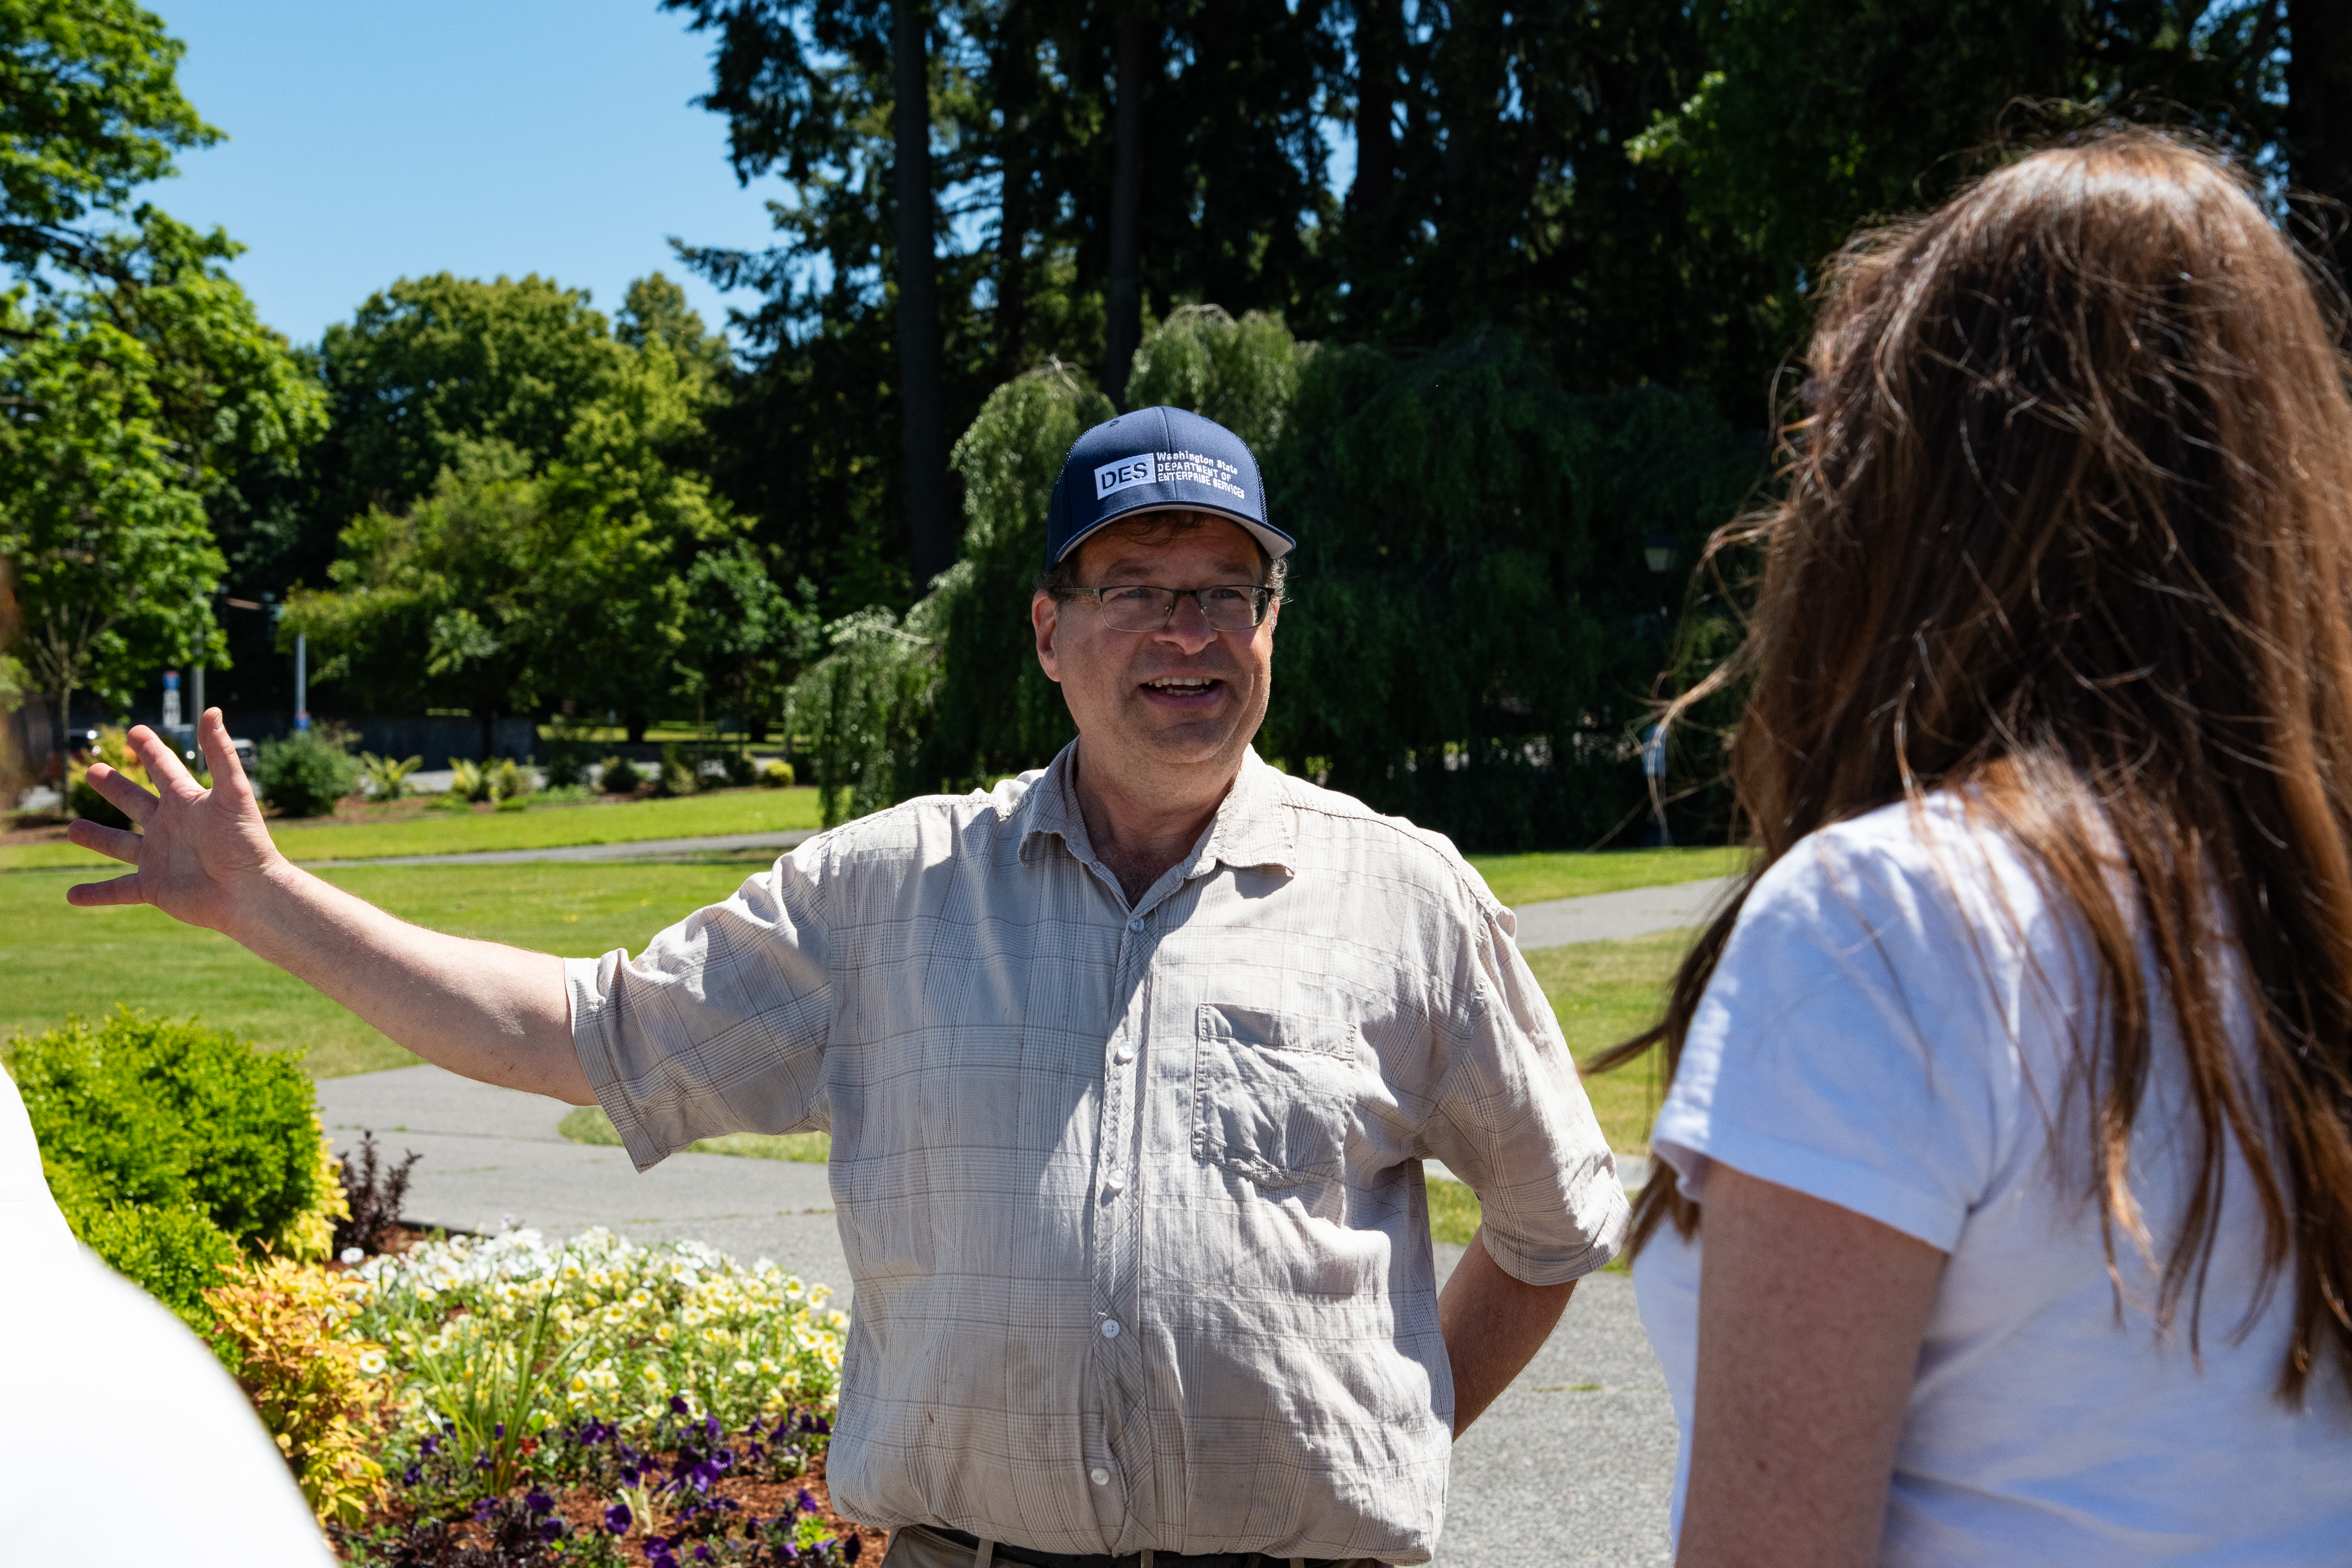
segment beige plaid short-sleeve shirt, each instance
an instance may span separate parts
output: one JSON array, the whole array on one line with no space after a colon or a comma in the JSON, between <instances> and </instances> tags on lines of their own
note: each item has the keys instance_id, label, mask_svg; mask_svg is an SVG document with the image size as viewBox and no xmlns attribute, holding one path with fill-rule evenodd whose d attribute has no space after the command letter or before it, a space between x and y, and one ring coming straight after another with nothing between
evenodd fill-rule
<instances>
[{"instance_id":1,"label":"beige plaid short-sleeve shirt","mask_svg":"<svg viewBox=\"0 0 2352 1568\"><path fill-rule=\"evenodd\" d=\"M1427 1561L1443 1515L1454 1398L1437 1319L1422 1160L1438 1158L1477 1190L1496 1263L1531 1284L1571 1281L1610 1259L1627 1220L1612 1163L1548 1005L1510 939L1511 919L1444 839L1278 773L1251 754L1198 848L1131 906L1093 852L1069 788L1072 752L986 795L919 798L815 837L628 958L623 952L567 965L575 1042L589 1079L641 1169L705 1135L824 1129L855 1304L828 1482L847 1515L887 1527L919 1522L1056 1553L1185 1552Z\"/></svg>"}]
</instances>

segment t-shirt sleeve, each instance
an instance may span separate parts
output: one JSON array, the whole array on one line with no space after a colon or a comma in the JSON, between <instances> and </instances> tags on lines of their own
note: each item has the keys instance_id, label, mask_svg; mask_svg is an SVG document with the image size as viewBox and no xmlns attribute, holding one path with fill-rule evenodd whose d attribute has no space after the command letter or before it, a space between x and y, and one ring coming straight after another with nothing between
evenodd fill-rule
<instances>
[{"instance_id":1,"label":"t-shirt sleeve","mask_svg":"<svg viewBox=\"0 0 2352 1568\"><path fill-rule=\"evenodd\" d=\"M826 1113L822 1068L835 1004L819 861L814 841L743 883L735 894L657 933L635 960L620 949L595 959L569 959L565 967L575 1050L594 1092L640 1172L701 1138L738 1131L781 1133L824 1127Z\"/></svg>"},{"instance_id":2,"label":"t-shirt sleeve","mask_svg":"<svg viewBox=\"0 0 2352 1568\"><path fill-rule=\"evenodd\" d=\"M1966 917L1954 878L1973 876L1966 853L1937 858L1923 847L1843 838L1836 828L1798 845L1751 891L1693 1020L1674 1082L1653 1132L1653 1151L1675 1170L1683 1194L1699 1200L1715 1163L1840 1205L1949 1252L2004 1161L2018 1093L2015 938L1996 920Z\"/></svg>"},{"instance_id":3,"label":"t-shirt sleeve","mask_svg":"<svg viewBox=\"0 0 2352 1568\"><path fill-rule=\"evenodd\" d=\"M1610 1151L1548 1001L1510 937L1499 907L1472 915L1473 935L1459 984L1457 1030L1423 1137L1426 1149L1472 1188L1481 1202L1485 1246L1497 1266L1524 1283L1546 1287L1576 1279L1605 1265L1622 1247L1630 1212Z\"/></svg>"}]
</instances>

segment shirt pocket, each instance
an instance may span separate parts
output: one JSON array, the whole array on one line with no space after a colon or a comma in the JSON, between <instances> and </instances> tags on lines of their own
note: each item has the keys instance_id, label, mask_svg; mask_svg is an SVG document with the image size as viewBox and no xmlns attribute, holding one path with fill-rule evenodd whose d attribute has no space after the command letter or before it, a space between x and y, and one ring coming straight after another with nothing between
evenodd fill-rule
<instances>
[{"instance_id":1,"label":"shirt pocket","mask_svg":"<svg viewBox=\"0 0 2352 1568\"><path fill-rule=\"evenodd\" d=\"M1352 1024L1223 1005L1202 1004L1196 1010L1193 1146L1197 1158L1239 1173L1262 1185L1279 1188L1342 1178L1347 1138L1353 1118L1360 1033Z\"/></svg>"}]
</instances>

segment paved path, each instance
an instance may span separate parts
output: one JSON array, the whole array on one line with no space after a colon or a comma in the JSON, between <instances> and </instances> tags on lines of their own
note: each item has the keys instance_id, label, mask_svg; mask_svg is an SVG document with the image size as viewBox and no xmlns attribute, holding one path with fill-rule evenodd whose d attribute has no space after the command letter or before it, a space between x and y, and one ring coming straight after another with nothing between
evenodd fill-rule
<instances>
[{"instance_id":1,"label":"paved path","mask_svg":"<svg viewBox=\"0 0 2352 1568\"><path fill-rule=\"evenodd\" d=\"M1699 924L1717 910L1738 878L1719 878L1517 906L1517 942L1522 951L1623 938Z\"/></svg>"}]
</instances>

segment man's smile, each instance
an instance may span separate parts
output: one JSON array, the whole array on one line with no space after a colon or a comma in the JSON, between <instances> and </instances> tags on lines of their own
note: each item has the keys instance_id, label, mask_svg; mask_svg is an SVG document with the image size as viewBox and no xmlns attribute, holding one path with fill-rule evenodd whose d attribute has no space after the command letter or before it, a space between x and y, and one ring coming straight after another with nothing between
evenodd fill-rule
<instances>
[{"instance_id":1,"label":"man's smile","mask_svg":"<svg viewBox=\"0 0 2352 1568\"><path fill-rule=\"evenodd\" d=\"M1189 706L1204 705L1216 700L1222 693L1224 684L1221 679L1205 676L1171 676L1142 682L1141 689L1148 699L1158 704Z\"/></svg>"}]
</instances>

